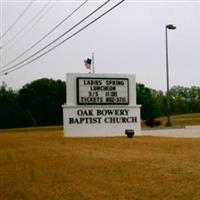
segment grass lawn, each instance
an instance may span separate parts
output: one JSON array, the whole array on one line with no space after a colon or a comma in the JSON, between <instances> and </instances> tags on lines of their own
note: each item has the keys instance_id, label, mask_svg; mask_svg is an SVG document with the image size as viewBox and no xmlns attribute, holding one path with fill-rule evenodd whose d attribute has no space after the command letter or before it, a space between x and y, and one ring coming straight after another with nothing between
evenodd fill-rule
<instances>
[{"instance_id":1,"label":"grass lawn","mask_svg":"<svg viewBox=\"0 0 200 200\"><path fill-rule=\"evenodd\" d=\"M173 127L182 127L194 125L200 125L200 113L193 113L189 114L173 115L170 117L171 121ZM157 127L161 128L165 127L167 121L167 117L166 116L164 117L157 118L157 120L161 121L161 125ZM149 128L143 121L142 123L142 128Z\"/></svg>"},{"instance_id":2,"label":"grass lawn","mask_svg":"<svg viewBox=\"0 0 200 200\"><path fill-rule=\"evenodd\" d=\"M135 137L131 139L124 137L98 138L63 138L63 134L62 130L29 130L23 129L16 131L0 132L0 200L18 200L22 199L33 200L102 200L106 199L111 200L130 200L134 199L143 200L149 199L168 200L178 199L183 200L200 200L200 139L185 139L150 137Z\"/></svg>"},{"instance_id":3,"label":"grass lawn","mask_svg":"<svg viewBox=\"0 0 200 200\"><path fill-rule=\"evenodd\" d=\"M200 113L196 113L191 114L187 114L181 115L172 116L172 125L177 126L181 126L196 125L200 125Z\"/></svg>"}]
</instances>

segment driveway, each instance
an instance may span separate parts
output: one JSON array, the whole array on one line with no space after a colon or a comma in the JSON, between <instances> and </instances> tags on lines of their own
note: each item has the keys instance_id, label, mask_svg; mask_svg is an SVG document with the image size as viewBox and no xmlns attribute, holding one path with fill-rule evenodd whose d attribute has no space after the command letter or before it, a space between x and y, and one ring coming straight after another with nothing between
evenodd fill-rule
<instances>
[{"instance_id":1,"label":"driveway","mask_svg":"<svg viewBox=\"0 0 200 200\"><path fill-rule=\"evenodd\" d=\"M184 128L172 128L160 129L144 130L141 131L142 136L159 136L170 137L174 137L191 138L200 138L200 126L187 126Z\"/></svg>"}]
</instances>

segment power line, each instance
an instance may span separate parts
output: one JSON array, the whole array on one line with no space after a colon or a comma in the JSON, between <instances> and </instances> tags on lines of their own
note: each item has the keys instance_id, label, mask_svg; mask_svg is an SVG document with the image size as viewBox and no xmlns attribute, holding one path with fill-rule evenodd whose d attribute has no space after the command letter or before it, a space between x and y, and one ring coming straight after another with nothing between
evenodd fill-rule
<instances>
[{"instance_id":1,"label":"power line","mask_svg":"<svg viewBox=\"0 0 200 200\"><path fill-rule=\"evenodd\" d=\"M35 58L20 66L16 68L12 68L9 72L9 69L6 73L4 70L2 74L0 74L1 75L7 75L7 74L17 70L29 64L42 57L54 49L61 45L65 42L73 37L88 27L108 13L112 10L118 6L123 2L126 0L122 0L116 4L105 12L99 16L83 27L74 33L70 36L59 43L45 52L41 54Z\"/></svg>"},{"instance_id":2,"label":"power line","mask_svg":"<svg viewBox=\"0 0 200 200\"><path fill-rule=\"evenodd\" d=\"M99 10L109 2L111 0L107 0L107 1L103 3L103 4L93 11L91 13L81 20L76 24L61 35L51 42L39 50L37 51L33 54L20 62L6 69L2 70L3 72L9 70L18 66L22 64L36 55L47 48L54 43L59 40L59 39L63 37L72 30L83 22L88 18ZM1 67L4 68L5 68L5 66Z\"/></svg>"},{"instance_id":3,"label":"power line","mask_svg":"<svg viewBox=\"0 0 200 200\"><path fill-rule=\"evenodd\" d=\"M37 17L41 15L44 10L48 7L51 2L51 0L50 0L42 7L43 8L38 11L40 12L35 13L37 14L33 16L29 22L28 20L28 23L23 26L12 38L3 44L2 48L6 47L9 43L16 39L18 36L19 35L29 26L30 26L31 23L36 19L37 19Z\"/></svg>"},{"instance_id":4,"label":"power line","mask_svg":"<svg viewBox=\"0 0 200 200\"><path fill-rule=\"evenodd\" d=\"M35 0L32 0L25 8L23 11L11 25L2 35L1 37L0 35L0 39L1 39L14 27L23 16L28 10L32 5L33 4Z\"/></svg>"},{"instance_id":5,"label":"power line","mask_svg":"<svg viewBox=\"0 0 200 200\"><path fill-rule=\"evenodd\" d=\"M2 27L3 29L2 23L3 25L2 21L3 23L3 3L4 2L0 1L0 20L1 18L0 25L1 23L0 30L0 49L2 44L1 45L2 40L1 42L1 36L3 32Z\"/></svg>"},{"instance_id":6,"label":"power line","mask_svg":"<svg viewBox=\"0 0 200 200\"><path fill-rule=\"evenodd\" d=\"M27 29L27 31L22 34L21 37L22 38L26 33L26 32L30 32L34 27L36 25L42 20L40 19L43 19L46 14L54 7L57 2L53 2L53 3L40 17L36 20L34 24L31 24L33 25L28 28L30 29ZM20 38L18 38L15 42L11 43L13 44L11 45L4 50L4 54L13 47ZM5 67L7 66L5 65L4 65Z\"/></svg>"},{"instance_id":7,"label":"power line","mask_svg":"<svg viewBox=\"0 0 200 200\"><path fill-rule=\"evenodd\" d=\"M86 0L74 10L68 15L60 22L54 27L46 34L39 40L36 42L26 50L14 59L9 62L3 66L2 65L2 69L8 66L20 58L35 47L37 45L41 42L52 33L67 20L80 9L83 5L87 3L88 0Z\"/></svg>"}]
</instances>

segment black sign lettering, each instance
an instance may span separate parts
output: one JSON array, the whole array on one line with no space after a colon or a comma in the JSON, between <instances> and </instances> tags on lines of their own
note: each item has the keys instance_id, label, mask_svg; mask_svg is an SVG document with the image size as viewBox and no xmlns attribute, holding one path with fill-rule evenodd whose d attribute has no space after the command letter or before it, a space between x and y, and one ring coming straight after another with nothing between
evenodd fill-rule
<instances>
[{"instance_id":1,"label":"black sign lettering","mask_svg":"<svg viewBox=\"0 0 200 200\"><path fill-rule=\"evenodd\" d=\"M78 111L77 109L77 115L80 116L93 116L93 110L89 109L87 110L83 110L79 109Z\"/></svg>"},{"instance_id":2,"label":"black sign lettering","mask_svg":"<svg viewBox=\"0 0 200 200\"><path fill-rule=\"evenodd\" d=\"M69 124L100 124L102 119L101 117L82 117L78 118L69 118Z\"/></svg>"},{"instance_id":3,"label":"black sign lettering","mask_svg":"<svg viewBox=\"0 0 200 200\"><path fill-rule=\"evenodd\" d=\"M128 78L93 78L89 77L89 78L80 77L78 78L77 79L77 104L84 104L88 105L101 104L107 105L116 104L126 105L129 104L129 82Z\"/></svg>"}]
</instances>

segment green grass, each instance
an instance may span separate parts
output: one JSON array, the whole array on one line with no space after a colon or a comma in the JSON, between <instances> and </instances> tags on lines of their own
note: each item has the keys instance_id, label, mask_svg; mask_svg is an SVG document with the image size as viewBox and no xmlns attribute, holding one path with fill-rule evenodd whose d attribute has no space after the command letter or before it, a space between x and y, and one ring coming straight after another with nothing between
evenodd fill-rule
<instances>
[{"instance_id":1,"label":"green grass","mask_svg":"<svg viewBox=\"0 0 200 200\"><path fill-rule=\"evenodd\" d=\"M24 130L20 131L9 131L0 133L0 200L17 200L21 199L34 200L42 200L46 199L51 200L111 200L115 199L120 200L144 200L149 199L156 200L165 199L196 200L200 199L200 139L184 139L149 137L135 137L131 139L124 137L96 138L63 138L63 132L60 130L29 130L28 133Z\"/></svg>"},{"instance_id":2,"label":"green grass","mask_svg":"<svg viewBox=\"0 0 200 200\"><path fill-rule=\"evenodd\" d=\"M185 114L177 115L173 116L173 115L170 117L172 125L172 127L182 127L194 125L200 125L200 113L194 113L190 114ZM167 121L167 117L159 117L161 118L157 118L157 120L160 120L162 124L159 126L157 127L160 128L165 127L165 125ZM147 127L144 123L143 121L142 126L143 128L147 128Z\"/></svg>"},{"instance_id":3,"label":"green grass","mask_svg":"<svg viewBox=\"0 0 200 200\"><path fill-rule=\"evenodd\" d=\"M200 121L200 113L192 113L190 114L183 114L172 116L172 119L199 119Z\"/></svg>"}]
</instances>

